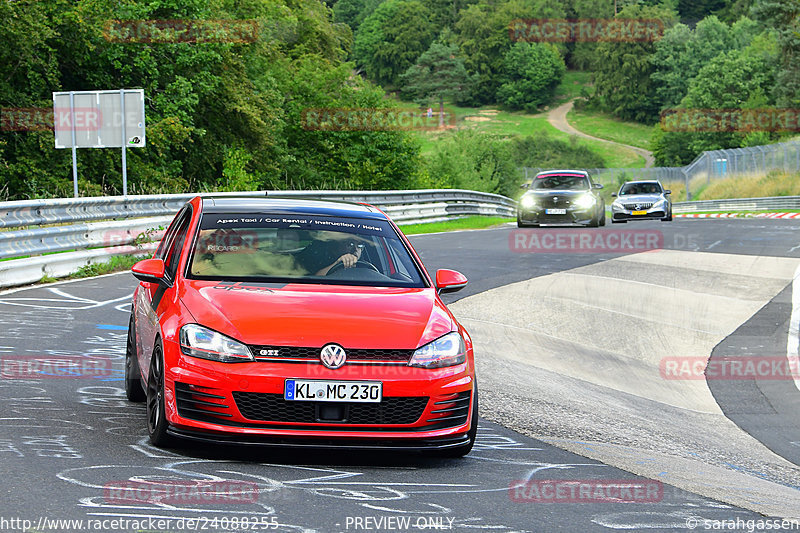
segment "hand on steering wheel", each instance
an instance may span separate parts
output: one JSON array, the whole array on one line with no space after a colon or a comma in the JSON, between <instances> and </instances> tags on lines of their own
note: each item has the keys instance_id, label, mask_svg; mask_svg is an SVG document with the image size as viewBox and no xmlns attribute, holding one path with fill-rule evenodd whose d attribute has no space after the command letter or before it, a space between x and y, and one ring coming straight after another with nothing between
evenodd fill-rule
<instances>
[{"instance_id":1,"label":"hand on steering wheel","mask_svg":"<svg viewBox=\"0 0 800 533\"><path fill-rule=\"evenodd\" d=\"M342 258L329 269L326 275L330 275L344 268L366 268L374 270L376 272L380 271L370 262L358 259L352 263L348 267L342 259L346 256L350 256L352 258L356 257L351 254L345 254Z\"/></svg>"}]
</instances>

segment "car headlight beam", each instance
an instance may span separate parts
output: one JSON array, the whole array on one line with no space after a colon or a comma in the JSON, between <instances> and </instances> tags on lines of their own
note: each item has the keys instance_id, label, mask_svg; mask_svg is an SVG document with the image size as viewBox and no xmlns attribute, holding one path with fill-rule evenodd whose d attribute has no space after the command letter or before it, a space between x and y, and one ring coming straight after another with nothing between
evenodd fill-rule
<instances>
[{"instance_id":1,"label":"car headlight beam","mask_svg":"<svg viewBox=\"0 0 800 533\"><path fill-rule=\"evenodd\" d=\"M530 209L536 206L536 199L531 195L527 195L522 197L520 204L523 209Z\"/></svg>"},{"instance_id":2,"label":"car headlight beam","mask_svg":"<svg viewBox=\"0 0 800 533\"><path fill-rule=\"evenodd\" d=\"M458 332L451 332L417 349L408 364L409 366L432 369L452 366L466 362L466 347L463 339Z\"/></svg>"},{"instance_id":3,"label":"car headlight beam","mask_svg":"<svg viewBox=\"0 0 800 533\"><path fill-rule=\"evenodd\" d=\"M252 354L247 346L242 343L208 328L195 324L187 324L180 329L180 347L183 354L194 357L228 363L245 362L250 362L254 361Z\"/></svg>"},{"instance_id":4,"label":"car headlight beam","mask_svg":"<svg viewBox=\"0 0 800 533\"><path fill-rule=\"evenodd\" d=\"M588 209L594 206L596 201L594 197L590 194L584 194L576 199L574 202L575 207L582 209Z\"/></svg>"}]
</instances>

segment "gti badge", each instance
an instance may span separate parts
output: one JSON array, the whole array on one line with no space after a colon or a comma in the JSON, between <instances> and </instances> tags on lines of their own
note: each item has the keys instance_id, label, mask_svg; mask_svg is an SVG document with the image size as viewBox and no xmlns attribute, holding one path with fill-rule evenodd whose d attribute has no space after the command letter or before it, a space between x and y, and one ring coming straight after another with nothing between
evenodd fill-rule
<instances>
[{"instance_id":1,"label":"gti badge","mask_svg":"<svg viewBox=\"0 0 800 533\"><path fill-rule=\"evenodd\" d=\"M320 360L324 366L330 369L337 369L344 365L346 361L346 352L339 344L328 344L323 346L320 353Z\"/></svg>"}]
</instances>

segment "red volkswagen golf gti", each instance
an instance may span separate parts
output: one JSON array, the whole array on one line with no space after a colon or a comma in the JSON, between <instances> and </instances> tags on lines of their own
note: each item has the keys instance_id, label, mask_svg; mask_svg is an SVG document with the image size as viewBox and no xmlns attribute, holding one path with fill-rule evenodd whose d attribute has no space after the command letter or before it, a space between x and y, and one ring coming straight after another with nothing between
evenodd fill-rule
<instances>
[{"instance_id":1,"label":"red volkswagen golf gti","mask_svg":"<svg viewBox=\"0 0 800 533\"><path fill-rule=\"evenodd\" d=\"M472 449L477 429L477 393L472 343L468 334L442 302L438 294L462 289L468 281L458 271L438 270L432 280L408 240L384 213L368 205L324 201L269 198L197 198L186 204L171 223L153 258L139 262L131 269L140 282L134 293L128 340L125 379L127 397L133 401L146 401L148 431L152 444L164 447L173 437L230 443L317 447L392 448L435 451L446 456L462 456Z\"/></svg>"}]
</instances>

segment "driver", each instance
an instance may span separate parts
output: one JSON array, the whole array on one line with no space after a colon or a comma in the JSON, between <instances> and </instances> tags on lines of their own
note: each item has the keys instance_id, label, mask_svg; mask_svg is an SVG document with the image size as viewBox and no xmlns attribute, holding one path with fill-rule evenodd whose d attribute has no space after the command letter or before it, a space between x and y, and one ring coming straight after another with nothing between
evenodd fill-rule
<instances>
[{"instance_id":1,"label":"driver","mask_svg":"<svg viewBox=\"0 0 800 533\"><path fill-rule=\"evenodd\" d=\"M340 263L346 268L353 268L360 259L363 247L353 238L347 239L323 240L314 240L296 256L299 263L310 273L317 276L326 276L331 269Z\"/></svg>"}]
</instances>

